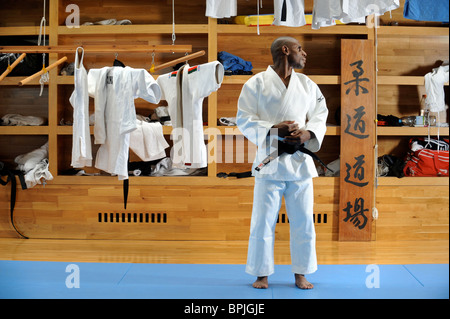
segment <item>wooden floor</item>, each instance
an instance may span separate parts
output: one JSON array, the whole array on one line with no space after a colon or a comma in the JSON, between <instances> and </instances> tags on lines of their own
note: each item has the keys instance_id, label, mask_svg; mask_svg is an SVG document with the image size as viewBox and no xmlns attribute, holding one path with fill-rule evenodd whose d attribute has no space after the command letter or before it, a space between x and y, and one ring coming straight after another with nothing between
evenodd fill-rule
<instances>
[{"instance_id":1,"label":"wooden floor","mask_svg":"<svg viewBox=\"0 0 450 319\"><path fill-rule=\"evenodd\" d=\"M147 241L125 240L66 240L44 239L14 239L0 238L0 260L55 261L74 262L155 263L191 264L245 264L247 251L247 241ZM428 240L426 241L395 241L349 242L327 241L317 241L318 264L410 264L449 263L449 240ZM275 264L290 264L289 242L280 241L275 243Z\"/></svg>"}]
</instances>

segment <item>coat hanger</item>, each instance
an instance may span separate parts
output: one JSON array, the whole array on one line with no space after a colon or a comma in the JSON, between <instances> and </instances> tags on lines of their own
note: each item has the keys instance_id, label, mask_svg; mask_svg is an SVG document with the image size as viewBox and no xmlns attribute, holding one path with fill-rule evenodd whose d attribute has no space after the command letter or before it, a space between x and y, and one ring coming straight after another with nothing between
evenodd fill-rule
<instances>
[{"instance_id":1,"label":"coat hanger","mask_svg":"<svg viewBox=\"0 0 450 319\"><path fill-rule=\"evenodd\" d=\"M113 66L125 67L125 64L118 60L118 53L115 53L115 58L113 64Z\"/></svg>"}]
</instances>

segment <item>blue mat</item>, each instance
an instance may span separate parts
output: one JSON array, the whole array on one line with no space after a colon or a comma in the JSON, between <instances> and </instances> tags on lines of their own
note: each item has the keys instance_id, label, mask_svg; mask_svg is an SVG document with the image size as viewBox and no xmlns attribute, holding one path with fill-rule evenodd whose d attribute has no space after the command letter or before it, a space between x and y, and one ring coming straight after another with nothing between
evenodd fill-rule
<instances>
[{"instance_id":1,"label":"blue mat","mask_svg":"<svg viewBox=\"0 0 450 319\"><path fill-rule=\"evenodd\" d=\"M294 286L294 277L288 265L277 265L274 273L269 279L269 289L260 290L250 287L255 278L244 273L245 265L161 264L102 263L83 263L20 261L0 261L0 299L129 299L296 299L449 299L449 264L379 265L320 265L317 272L306 277L316 286L311 290L300 290Z\"/></svg>"}]
</instances>

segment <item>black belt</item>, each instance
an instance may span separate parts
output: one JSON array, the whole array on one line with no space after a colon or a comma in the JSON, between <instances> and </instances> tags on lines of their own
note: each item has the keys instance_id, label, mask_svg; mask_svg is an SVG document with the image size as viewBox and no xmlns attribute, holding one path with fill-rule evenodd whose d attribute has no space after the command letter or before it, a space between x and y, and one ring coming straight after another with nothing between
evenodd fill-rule
<instances>
[{"instance_id":1,"label":"black belt","mask_svg":"<svg viewBox=\"0 0 450 319\"><path fill-rule=\"evenodd\" d=\"M304 147L304 144L298 144L300 143L293 144L289 144L278 140L274 140L277 144L277 149L264 159L255 169L255 170L259 171L266 165L272 161L276 158L284 153L293 154L298 151L306 154L310 156L328 170L334 173L334 171L327 166L316 154Z\"/></svg>"},{"instance_id":2,"label":"black belt","mask_svg":"<svg viewBox=\"0 0 450 319\"><path fill-rule=\"evenodd\" d=\"M266 165L284 153L293 154L297 151L304 153L310 156L328 170L334 173L334 171L327 166L316 154L304 147L304 144L289 144L275 139L273 143L276 143L277 149L264 159L254 170L259 171ZM246 172L238 173L224 173L222 172L217 174L217 176L222 178L231 177L243 178L252 176L251 170Z\"/></svg>"},{"instance_id":3,"label":"black belt","mask_svg":"<svg viewBox=\"0 0 450 319\"><path fill-rule=\"evenodd\" d=\"M19 232L14 223L14 218L13 214L15 206L16 198L16 180L15 176L18 176L23 190L27 189L26 183L25 181L23 172L16 170L11 170L1 167L0 170L0 176L6 176L6 181L0 178L0 182L4 187L11 181L11 186L10 209L10 217L11 223L15 231L23 238L27 239L29 238L25 236Z\"/></svg>"}]
</instances>

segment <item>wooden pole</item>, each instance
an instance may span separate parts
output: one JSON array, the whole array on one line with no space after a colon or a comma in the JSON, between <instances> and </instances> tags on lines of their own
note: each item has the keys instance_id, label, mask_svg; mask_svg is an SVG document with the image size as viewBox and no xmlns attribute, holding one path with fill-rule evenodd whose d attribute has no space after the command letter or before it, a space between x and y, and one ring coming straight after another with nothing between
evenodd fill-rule
<instances>
[{"instance_id":1,"label":"wooden pole","mask_svg":"<svg viewBox=\"0 0 450 319\"><path fill-rule=\"evenodd\" d=\"M22 53L19 57L19 58L14 61L12 65L5 70L0 77L0 82L16 67L18 63L24 59L26 55L26 53Z\"/></svg>"},{"instance_id":2,"label":"wooden pole","mask_svg":"<svg viewBox=\"0 0 450 319\"><path fill-rule=\"evenodd\" d=\"M83 47L86 53L107 53L126 52L135 53L144 52L179 53L192 52L192 45L77 45L57 45L53 46L0 46L0 53L13 53L17 52L32 53L60 53L65 54L74 53L77 47Z\"/></svg>"},{"instance_id":3,"label":"wooden pole","mask_svg":"<svg viewBox=\"0 0 450 319\"><path fill-rule=\"evenodd\" d=\"M160 65L156 66L151 70L154 71L155 71L172 66L177 64L180 63L197 58L206 54L204 50L197 52L174 60Z\"/></svg>"},{"instance_id":4,"label":"wooden pole","mask_svg":"<svg viewBox=\"0 0 450 319\"><path fill-rule=\"evenodd\" d=\"M44 69L44 68L40 71L30 76L19 82L19 86L23 86L37 77L38 77L54 68L67 60L67 57L63 57L54 63L50 65Z\"/></svg>"}]
</instances>

